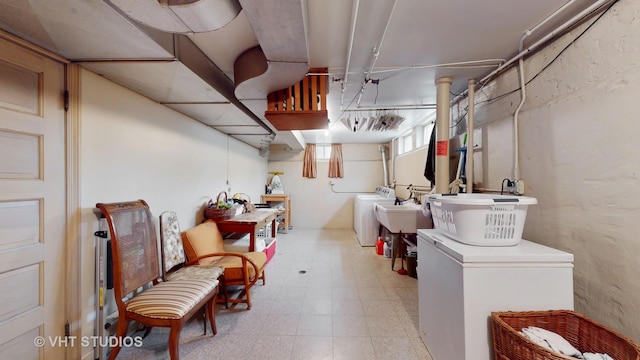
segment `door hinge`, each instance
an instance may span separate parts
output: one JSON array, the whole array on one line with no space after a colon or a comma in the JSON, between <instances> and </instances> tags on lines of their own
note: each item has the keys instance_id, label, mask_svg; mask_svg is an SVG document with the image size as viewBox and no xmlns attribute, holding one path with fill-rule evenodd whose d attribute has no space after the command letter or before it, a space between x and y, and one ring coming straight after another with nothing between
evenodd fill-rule
<instances>
[{"instance_id":1,"label":"door hinge","mask_svg":"<svg viewBox=\"0 0 640 360\"><path fill-rule=\"evenodd\" d=\"M64 107L64 111L66 112L69 110L70 104L70 100L69 91L67 90L65 90L63 94Z\"/></svg>"},{"instance_id":2,"label":"door hinge","mask_svg":"<svg viewBox=\"0 0 640 360\"><path fill-rule=\"evenodd\" d=\"M70 335L70 326L68 322L66 322L64 328L65 333L65 337L69 337Z\"/></svg>"}]
</instances>

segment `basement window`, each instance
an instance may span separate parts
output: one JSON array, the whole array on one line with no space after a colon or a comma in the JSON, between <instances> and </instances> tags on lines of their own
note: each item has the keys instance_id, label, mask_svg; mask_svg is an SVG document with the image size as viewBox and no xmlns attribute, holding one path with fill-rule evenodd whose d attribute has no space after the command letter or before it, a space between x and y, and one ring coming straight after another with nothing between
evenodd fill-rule
<instances>
[{"instance_id":1,"label":"basement window","mask_svg":"<svg viewBox=\"0 0 640 360\"><path fill-rule=\"evenodd\" d=\"M431 123L427 125L425 125L422 129L422 134L423 140L420 146L428 146L430 141L432 132L435 125L435 123Z\"/></svg>"},{"instance_id":2,"label":"basement window","mask_svg":"<svg viewBox=\"0 0 640 360\"><path fill-rule=\"evenodd\" d=\"M331 145L323 145L317 144L316 147L316 160L324 160L328 161L330 159L331 151Z\"/></svg>"},{"instance_id":3,"label":"basement window","mask_svg":"<svg viewBox=\"0 0 640 360\"><path fill-rule=\"evenodd\" d=\"M398 139L398 154L403 154L413 150L413 135L414 134L410 133L408 134L403 136Z\"/></svg>"}]
</instances>

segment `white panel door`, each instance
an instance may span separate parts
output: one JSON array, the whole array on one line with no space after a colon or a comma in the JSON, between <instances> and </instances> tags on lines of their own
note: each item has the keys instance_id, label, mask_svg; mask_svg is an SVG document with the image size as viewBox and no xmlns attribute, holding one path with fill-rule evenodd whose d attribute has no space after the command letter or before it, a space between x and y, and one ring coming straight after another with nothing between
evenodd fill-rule
<instances>
[{"instance_id":1,"label":"white panel door","mask_svg":"<svg viewBox=\"0 0 640 360\"><path fill-rule=\"evenodd\" d=\"M63 103L64 79L64 65L0 38L0 305L0 359L44 359L65 359L65 346L57 341L64 335L66 289L65 278L65 148L64 144L65 118ZM39 347L39 339L45 340Z\"/></svg>"}]
</instances>

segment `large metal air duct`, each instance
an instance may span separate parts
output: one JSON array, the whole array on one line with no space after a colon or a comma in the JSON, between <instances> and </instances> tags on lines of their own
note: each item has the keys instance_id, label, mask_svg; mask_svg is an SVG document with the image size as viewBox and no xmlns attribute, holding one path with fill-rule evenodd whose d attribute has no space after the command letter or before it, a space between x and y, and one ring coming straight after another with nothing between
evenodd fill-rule
<instances>
[{"instance_id":1,"label":"large metal air duct","mask_svg":"<svg viewBox=\"0 0 640 360\"><path fill-rule=\"evenodd\" d=\"M219 29L231 22L239 13L242 9L238 0L140 0L136 1L126 0L104 0L110 3L132 19L147 26L163 31L174 33L194 33L207 32Z\"/></svg>"}]
</instances>

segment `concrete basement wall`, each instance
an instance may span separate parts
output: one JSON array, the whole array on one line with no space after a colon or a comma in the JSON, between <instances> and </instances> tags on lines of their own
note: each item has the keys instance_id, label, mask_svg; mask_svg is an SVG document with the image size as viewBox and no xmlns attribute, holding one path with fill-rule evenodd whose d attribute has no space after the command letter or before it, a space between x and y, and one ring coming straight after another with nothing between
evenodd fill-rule
<instances>
[{"instance_id":1,"label":"concrete basement wall","mask_svg":"<svg viewBox=\"0 0 640 360\"><path fill-rule=\"evenodd\" d=\"M520 178L525 180L526 195L537 197L539 204L529 207L525 228L524 238L573 253L575 257L574 282L575 310L640 342L640 222L640 158L638 154L638 134L640 130L636 106L640 103L640 1L621 0L588 29L594 18L526 60L525 72L527 80L534 78L527 86L527 100L520 115ZM516 72L513 68L480 92L476 112L476 123L485 130L483 155L485 187L499 188L501 180L506 177L513 178L513 113L520 99L520 93L516 92L497 101L482 102L482 97L492 99L519 87Z\"/></svg>"}]
</instances>

